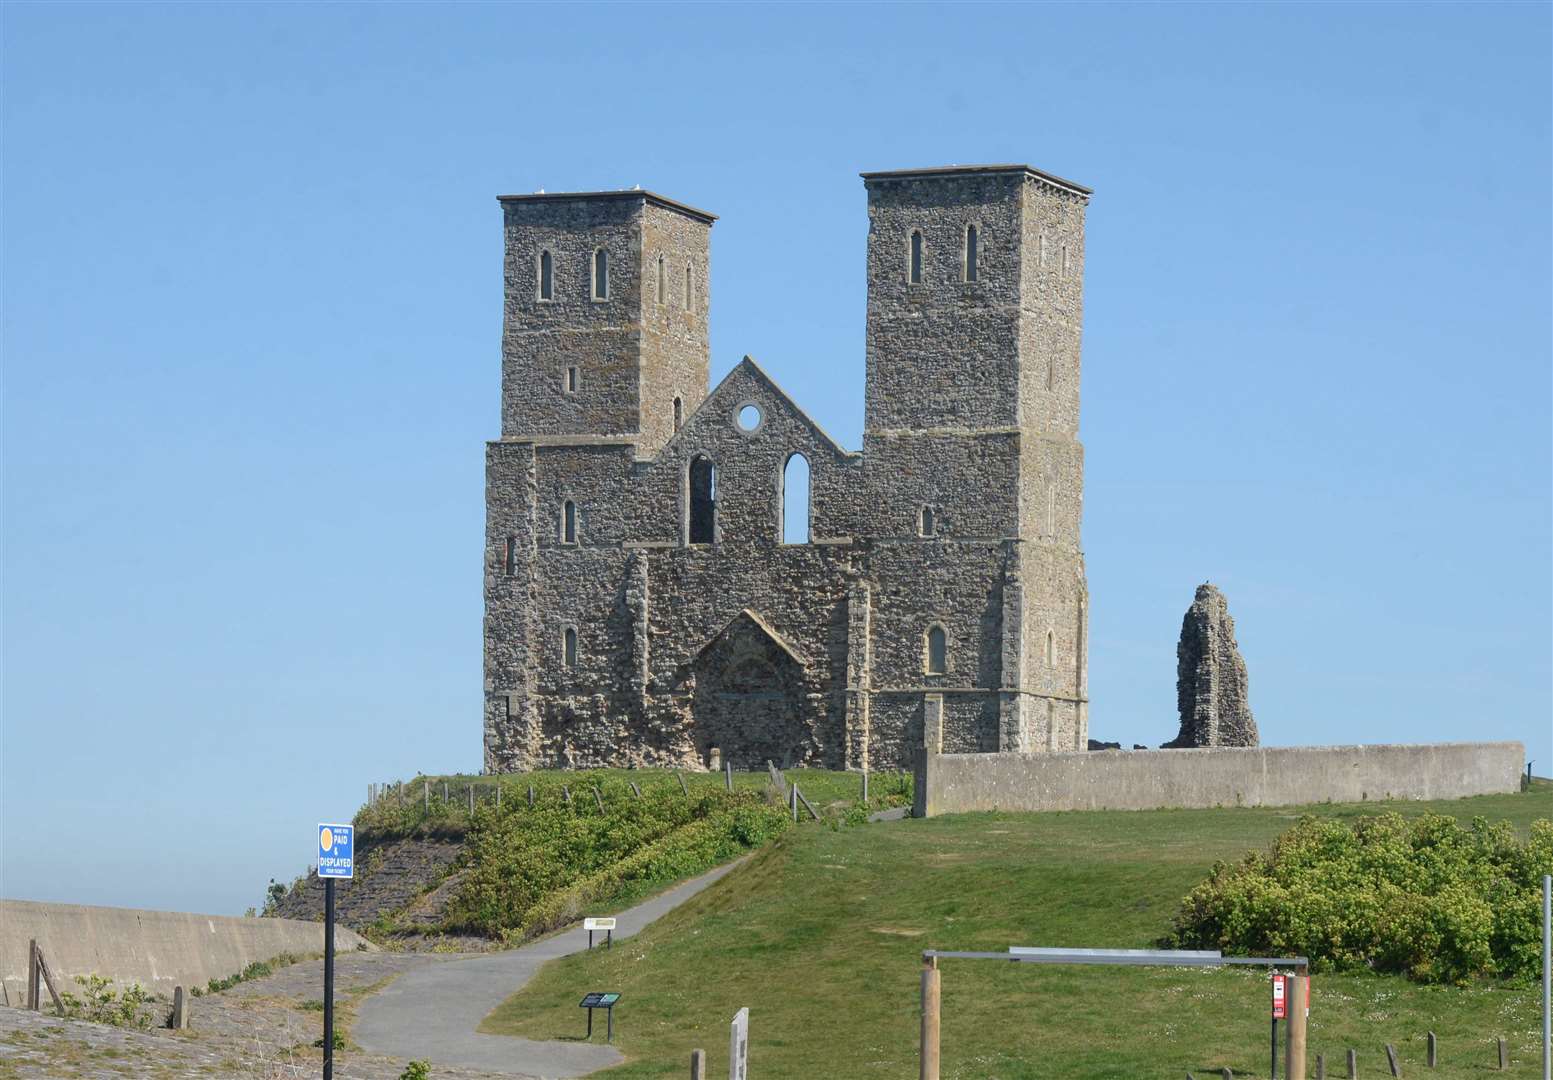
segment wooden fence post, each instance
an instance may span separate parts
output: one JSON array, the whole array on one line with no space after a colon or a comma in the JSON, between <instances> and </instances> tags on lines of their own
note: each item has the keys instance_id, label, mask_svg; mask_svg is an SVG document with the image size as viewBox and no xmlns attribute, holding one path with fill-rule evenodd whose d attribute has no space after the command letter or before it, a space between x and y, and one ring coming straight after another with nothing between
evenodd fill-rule
<instances>
[{"instance_id":1,"label":"wooden fence post","mask_svg":"<svg viewBox=\"0 0 1553 1080\"><path fill-rule=\"evenodd\" d=\"M1427 1032L1427 1067L1432 1068L1437 1067L1437 1045L1436 1034L1432 1031Z\"/></svg>"},{"instance_id":2,"label":"wooden fence post","mask_svg":"<svg viewBox=\"0 0 1553 1080\"><path fill-rule=\"evenodd\" d=\"M1400 1078L1402 1074L1395 1048L1392 1044L1384 1044L1391 1076Z\"/></svg>"},{"instance_id":3,"label":"wooden fence post","mask_svg":"<svg viewBox=\"0 0 1553 1080\"><path fill-rule=\"evenodd\" d=\"M535 804L535 789L531 783L528 787L528 805L531 810Z\"/></svg>"},{"instance_id":4,"label":"wooden fence post","mask_svg":"<svg viewBox=\"0 0 1553 1080\"><path fill-rule=\"evenodd\" d=\"M605 813L604 805L600 791L598 787L594 786L592 790L599 810L601 814Z\"/></svg>"},{"instance_id":5,"label":"wooden fence post","mask_svg":"<svg viewBox=\"0 0 1553 1080\"><path fill-rule=\"evenodd\" d=\"M634 795L638 800L644 797L641 789L635 782L629 782L628 780L629 785L633 791Z\"/></svg>"},{"instance_id":6,"label":"wooden fence post","mask_svg":"<svg viewBox=\"0 0 1553 1080\"><path fill-rule=\"evenodd\" d=\"M1356 1080L1357 1074L1356 1051L1350 1047L1346 1052L1347 1074L1348 1080Z\"/></svg>"},{"instance_id":7,"label":"wooden fence post","mask_svg":"<svg viewBox=\"0 0 1553 1080\"><path fill-rule=\"evenodd\" d=\"M691 1052L690 1080L708 1080L706 1073L706 1053L704 1049L696 1049Z\"/></svg>"},{"instance_id":8,"label":"wooden fence post","mask_svg":"<svg viewBox=\"0 0 1553 1080\"><path fill-rule=\"evenodd\" d=\"M498 780L496 787L496 808L500 811L502 796L502 784Z\"/></svg>"},{"instance_id":9,"label":"wooden fence post","mask_svg":"<svg viewBox=\"0 0 1553 1080\"><path fill-rule=\"evenodd\" d=\"M940 975L936 957L929 957L921 975L921 1009L920 1080L940 1080L940 1015L941 993Z\"/></svg>"},{"instance_id":10,"label":"wooden fence post","mask_svg":"<svg viewBox=\"0 0 1553 1080\"><path fill-rule=\"evenodd\" d=\"M1315 1080L1325 1080L1325 1070L1324 1055L1319 1053L1316 1055L1315 1072Z\"/></svg>"},{"instance_id":11,"label":"wooden fence post","mask_svg":"<svg viewBox=\"0 0 1553 1080\"><path fill-rule=\"evenodd\" d=\"M423 782L424 805L424 809L429 812L429 804L430 796L429 779Z\"/></svg>"},{"instance_id":12,"label":"wooden fence post","mask_svg":"<svg viewBox=\"0 0 1553 1080\"><path fill-rule=\"evenodd\" d=\"M444 781L442 786L443 788L443 800L445 804L449 801L449 795L448 782Z\"/></svg>"},{"instance_id":13,"label":"wooden fence post","mask_svg":"<svg viewBox=\"0 0 1553 1080\"><path fill-rule=\"evenodd\" d=\"M796 781L793 785L793 791L796 798L810 814L814 821L820 820L820 816L812 805L802 793Z\"/></svg>"},{"instance_id":14,"label":"wooden fence post","mask_svg":"<svg viewBox=\"0 0 1553 1080\"><path fill-rule=\"evenodd\" d=\"M733 790L732 771L732 767L731 760L725 762L725 788L728 792Z\"/></svg>"},{"instance_id":15,"label":"wooden fence post","mask_svg":"<svg viewBox=\"0 0 1553 1080\"><path fill-rule=\"evenodd\" d=\"M689 794L687 785L683 775L680 771L676 770L675 775L678 780L682 790L682 794L688 798Z\"/></svg>"},{"instance_id":16,"label":"wooden fence post","mask_svg":"<svg viewBox=\"0 0 1553 1080\"><path fill-rule=\"evenodd\" d=\"M1498 1069L1502 1071L1508 1069L1509 1065L1509 1053L1507 1040L1503 1037L1497 1038Z\"/></svg>"},{"instance_id":17,"label":"wooden fence post","mask_svg":"<svg viewBox=\"0 0 1553 1080\"><path fill-rule=\"evenodd\" d=\"M189 1017L189 999L181 985L174 988L173 1007L170 1028L177 1030L190 1028Z\"/></svg>"},{"instance_id":18,"label":"wooden fence post","mask_svg":"<svg viewBox=\"0 0 1553 1080\"><path fill-rule=\"evenodd\" d=\"M471 784L467 786L468 804L469 813L473 816L475 809L475 805L473 785Z\"/></svg>"},{"instance_id":19,"label":"wooden fence post","mask_svg":"<svg viewBox=\"0 0 1553 1080\"><path fill-rule=\"evenodd\" d=\"M1305 1007L1308 979L1308 975L1296 974L1289 981L1288 1016L1288 1042L1285 1071L1287 1080L1305 1080L1306 1071L1307 1016Z\"/></svg>"},{"instance_id":20,"label":"wooden fence post","mask_svg":"<svg viewBox=\"0 0 1553 1080\"><path fill-rule=\"evenodd\" d=\"M38 948L36 940L32 938L29 942L27 987L26 992L26 1009L37 1012L40 1008L40 991L38 965Z\"/></svg>"}]
</instances>

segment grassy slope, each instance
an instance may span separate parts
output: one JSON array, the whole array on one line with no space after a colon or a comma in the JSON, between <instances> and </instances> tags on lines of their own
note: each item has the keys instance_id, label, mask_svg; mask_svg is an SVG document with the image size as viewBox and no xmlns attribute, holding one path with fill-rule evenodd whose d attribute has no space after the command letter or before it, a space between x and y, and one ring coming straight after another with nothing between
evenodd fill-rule
<instances>
[{"instance_id":1,"label":"grassy slope","mask_svg":"<svg viewBox=\"0 0 1553 1080\"><path fill-rule=\"evenodd\" d=\"M556 961L487 1020L484 1030L542 1038L577 1037L584 1017L575 1004L585 990L618 989L617 1043L629 1058L610 1078L681 1077L691 1048L706 1048L714 1075L726 1075L727 1021L740 1005L752 1008L752 1071L773 1078L915 1077L920 953L923 948L1002 950L1011 944L1146 948L1164 932L1179 900L1213 863L1268 843L1298 815L1286 810L1226 809L1137 813L975 814L841 830L803 829L621 947ZM1267 977L1253 972L1049 967L946 961L943 970L945 1078L1176 1076L1232 1067L1238 1075L1268 1075ZM1442 1064L1431 1077L1463 1077L1491 1071L1495 1035L1511 1039L1514 1077L1537 1074L1538 1006L1536 990L1444 989L1412 985L1396 977L1326 977L1315 979L1309 1052L1327 1054L1329 1075L1339 1075L1344 1048L1358 1048L1362 1075L1383 1075L1385 1042L1395 1043L1407 1067L1421 1067L1425 1031L1439 1034ZM1317 815L1354 816L1386 809L1508 819L1520 826L1553 814L1553 783L1527 794L1435 803L1312 807Z\"/></svg>"}]
</instances>

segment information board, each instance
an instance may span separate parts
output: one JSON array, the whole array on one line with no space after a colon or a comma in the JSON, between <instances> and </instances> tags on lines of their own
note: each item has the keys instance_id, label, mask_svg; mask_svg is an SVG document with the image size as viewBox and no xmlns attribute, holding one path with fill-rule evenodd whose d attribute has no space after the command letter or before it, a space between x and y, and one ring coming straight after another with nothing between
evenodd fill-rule
<instances>
[{"instance_id":1,"label":"information board","mask_svg":"<svg viewBox=\"0 0 1553 1080\"><path fill-rule=\"evenodd\" d=\"M617 992L593 992L586 995L579 1004L579 1007L588 1008L610 1008L623 996Z\"/></svg>"},{"instance_id":2,"label":"information board","mask_svg":"<svg viewBox=\"0 0 1553 1080\"><path fill-rule=\"evenodd\" d=\"M584 919L584 929L590 931L612 931L616 926L616 919L612 917L589 917Z\"/></svg>"},{"instance_id":3,"label":"information board","mask_svg":"<svg viewBox=\"0 0 1553 1080\"><path fill-rule=\"evenodd\" d=\"M748 1053L748 1029L749 1011L747 1007L739 1010L732 1021L730 1031L730 1063L729 1080L747 1080L748 1075L747 1057Z\"/></svg>"},{"instance_id":4,"label":"information board","mask_svg":"<svg viewBox=\"0 0 1553 1080\"><path fill-rule=\"evenodd\" d=\"M348 824L325 824L318 825L318 876L322 878L353 879L353 826Z\"/></svg>"},{"instance_id":5,"label":"information board","mask_svg":"<svg viewBox=\"0 0 1553 1080\"><path fill-rule=\"evenodd\" d=\"M1286 988L1287 976L1275 973L1272 977L1272 1020L1286 1019Z\"/></svg>"}]
</instances>

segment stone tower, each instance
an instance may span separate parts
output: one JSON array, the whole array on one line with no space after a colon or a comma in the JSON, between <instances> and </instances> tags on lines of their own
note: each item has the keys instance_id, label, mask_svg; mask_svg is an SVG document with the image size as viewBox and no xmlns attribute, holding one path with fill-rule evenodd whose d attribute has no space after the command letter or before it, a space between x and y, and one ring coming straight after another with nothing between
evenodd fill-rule
<instances>
[{"instance_id":1,"label":"stone tower","mask_svg":"<svg viewBox=\"0 0 1553 1080\"><path fill-rule=\"evenodd\" d=\"M944 549L998 545L1003 555L999 736L997 750L1074 750L1087 746L1087 591L1080 537L1083 462L1078 430L1086 188L1020 164L864 173L869 211L865 463L878 488L890 496L877 502L882 534L916 539L897 554L900 559L942 563L963 556Z\"/></svg>"},{"instance_id":2,"label":"stone tower","mask_svg":"<svg viewBox=\"0 0 1553 1080\"><path fill-rule=\"evenodd\" d=\"M1247 668L1238 648L1233 617L1229 614L1226 597L1211 582L1198 586L1193 602L1184 616L1178 647L1178 707L1181 727L1176 738L1161 748L1186 748L1212 746L1259 746L1259 732L1249 705Z\"/></svg>"},{"instance_id":3,"label":"stone tower","mask_svg":"<svg viewBox=\"0 0 1553 1080\"><path fill-rule=\"evenodd\" d=\"M709 238L714 216L645 191L502 196L505 224L502 423L503 438L570 436L633 436L644 453L659 449L675 430L675 415L688 416L708 393Z\"/></svg>"}]
</instances>

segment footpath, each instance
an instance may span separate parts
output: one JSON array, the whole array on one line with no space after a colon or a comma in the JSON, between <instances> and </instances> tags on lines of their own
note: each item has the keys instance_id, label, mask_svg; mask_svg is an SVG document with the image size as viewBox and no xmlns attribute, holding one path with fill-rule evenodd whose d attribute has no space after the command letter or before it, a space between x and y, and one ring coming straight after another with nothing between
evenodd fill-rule
<instances>
[{"instance_id":1,"label":"footpath","mask_svg":"<svg viewBox=\"0 0 1553 1080\"><path fill-rule=\"evenodd\" d=\"M440 963L405 972L383 989L363 999L350 1034L368 1052L401 1058L422 1059L437 1065L477 1069L515 1077L557 1080L579 1076L620 1063L624 1058L616 1049L601 1042L539 1041L479 1033L476 1028L496 1006L523 986L546 961L587 949L587 932L578 927L514 950ZM693 879L617 915L615 938L629 937L706 888L738 865L741 859Z\"/></svg>"}]
</instances>

